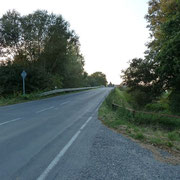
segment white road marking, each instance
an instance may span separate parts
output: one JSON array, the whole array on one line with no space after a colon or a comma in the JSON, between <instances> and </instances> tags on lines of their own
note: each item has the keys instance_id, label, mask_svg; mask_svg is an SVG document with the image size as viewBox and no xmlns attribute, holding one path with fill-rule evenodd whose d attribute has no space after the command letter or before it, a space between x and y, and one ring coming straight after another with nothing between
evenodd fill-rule
<instances>
[{"instance_id":1,"label":"white road marking","mask_svg":"<svg viewBox=\"0 0 180 180\"><path fill-rule=\"evenodd\" d=\"M54 107L53 105L52 107L46 108L36 112L36 113L40 113L50 109L53 109Z\"/></svg>"},{"instance_id":2,"label":"white road marking","mask_svg":"<svg viewBox=\"0 0 180 180\"><path fill-rule=\"evenodd\" d=\"M67 101L58 105L61 105L59 106L64 105L70 102L71 101ZM56 107L55 110L58 110L60 108Z\"/></svg>"},{"instance_id":3,"label":"white road marking","mask_svg":"<svg viewBox=\"0 0 180 180\"><path fill-rule=\"evenodd\" d=\"M49 173L55 166L63 156L69 148L77 138L81 132L82 130L88 123L92 118L93 117L89 117L88 119L81 127L76 133L64 147L51 162L49 165L37 179L38 180L44 180L47 176Z\"/></svg>"},{"instance_id":4,"label":"white road marking","mask_svg":"<svg viewBox=\"0 0 180 180\"><path fill-rule=\"evenodd\" d=\"M67 101L65 102L60 104L60 105L64 105L70 102L71 101Z\"/></svg>"},{"instance_id":5,"label":"white road marking","mask_svg":"<svg viewBox=\"0 0 180 180\"><path fill-rule=\"evenodd\" d=\"M16 121L23 119L21 118L17 118L15 119L1 123L0 124L1 127L2 125L10 123Z\"/></svg>"},{"instance_id":6,"label":"white road marking","mask_svg":"<svg viewBox=\"0 0 180 180\"><path fill-rule=\"evenodd\" d=\"M84 129L84 128L92 118L93 117L89 117L87 121L81 126L80 131Z\"/></svg>"}]
</instances>

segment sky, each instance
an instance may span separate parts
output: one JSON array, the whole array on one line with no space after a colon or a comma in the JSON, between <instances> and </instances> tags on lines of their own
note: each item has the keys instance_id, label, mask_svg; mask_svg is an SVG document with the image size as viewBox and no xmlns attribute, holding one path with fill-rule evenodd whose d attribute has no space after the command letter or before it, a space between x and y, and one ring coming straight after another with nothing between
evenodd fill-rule
<instances>
[{"instance_id":1,"label":"sky","mask_svg":"<svg viewBox=\"0 0 180 180\"><path fill-rule=\"evenodd\" d=\"M74 30L79 37L81 45L81 52L85 59L85 70L90 74L99 71L105 73L108 81L114 84L120 84L122 80L120 77L121 71L127 68L129 60L133 58L143 58L146 48L145 44L149 41L149 30L146 28L147 24L144 17L148 9L148 0L52 0L48 1L44 0L6 0L1 2L0 9L0 17L10 9L14 9L22 15L25 15L33 12L38 9L46 10L50 13L61 14L64 18L64 19L70 23L70 28Z\"/></svg>"}]
</instances>

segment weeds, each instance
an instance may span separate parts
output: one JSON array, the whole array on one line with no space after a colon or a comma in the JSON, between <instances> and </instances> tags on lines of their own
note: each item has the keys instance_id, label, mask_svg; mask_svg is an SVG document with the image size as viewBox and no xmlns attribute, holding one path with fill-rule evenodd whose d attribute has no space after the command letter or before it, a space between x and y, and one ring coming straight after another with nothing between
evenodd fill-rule
<instances>
[{"instance_id":1,"label":"weeds","mask_svg":"<svg viewBox=\"0 0 180 180\"><path fill-rule=\"evenodd\" d=\"M125 108L126 107L131 108L130 103L130 99L126 99L130 97L126 93L121 91L117 88L115 88L106 99L102 105L99 110L99 116L105 125L138 140L155 145L163 147L167 147L173 149L180 150L180 119L166 117L154 114L133 113ZM121 107L114 109L111 104L114 103L119 104Z\"/></svg>"},{"instance_id":2,"label":"weeds","mask_svg":"<svg viewBox=\"0 0 180 180\"><path fill-rule=\"evenodd\" d=\"M142 133L138 133L135 135L135 139L142 140L146 139L145 138L145 137Z\"/></svg>"}]
</instances>

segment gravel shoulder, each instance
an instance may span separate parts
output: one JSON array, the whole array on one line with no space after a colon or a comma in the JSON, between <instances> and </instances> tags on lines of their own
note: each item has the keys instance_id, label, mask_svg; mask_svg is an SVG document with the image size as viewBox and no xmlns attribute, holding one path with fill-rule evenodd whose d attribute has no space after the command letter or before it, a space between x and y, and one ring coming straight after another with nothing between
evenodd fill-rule
<instances>
[{"instance_id":1,"label":"gravel shoulder","mask_svg":"<svg viewBox=\"0 0 180 180\"><path fill-rule=\"evenodd\" d=\"M167 180L171 179L172 180L180 179L180 166L171 165L163 162L157 161L153 156L152 152L142 147L138 144L127 138L122 135L115 132L101 124L99 130L94 139L94 141L90 150L90 156L87 165L82 169L80 179L87 179L92 180L90 179L106 180L113 179L111 180L126 179L147 179L158 180L160 179Z\"/></svg>"},{"instance_id":2,"label":"gravel shoulder","mask_svg":"<svg viewBox=\"0 0 180 180\"><path fill-rule=\"evenodd\" d=\"M69 180L73 179L80 180L120 180L118 179L127 180L166 180L176 180L180 179L180 166L172 165L159 161L155 159L153 153L149 150L143 147L137 143L126 137L104 126L100 120L98 120L96 115L90 123L85 130L72 147L67 153L61 162L57 165L56 170L56 175L53 179ZM71 159L67 158L71 156Z\"/></svg>"}]
</instances>

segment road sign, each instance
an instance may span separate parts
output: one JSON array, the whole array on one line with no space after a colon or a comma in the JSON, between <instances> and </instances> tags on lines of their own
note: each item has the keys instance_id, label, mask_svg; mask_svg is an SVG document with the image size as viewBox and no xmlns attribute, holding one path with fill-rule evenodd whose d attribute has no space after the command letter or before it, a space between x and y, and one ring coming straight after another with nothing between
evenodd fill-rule
<instances>
[{"instance_id":1,"label":"road sign","mask_svg":"<svg viewBox=\"0 0 180 180\"><path fill-rule=\"evenodd\" d=\"M21 76L23 80L23 95L25 95L25 79L27 75L27 74L23 69L23 73L22 71Z\"/></svg>"},{"instance_id":2,"label":"road sign","mask_svg":"<svg viewBox=\"0 0 180 180\"><path fill-rule=\"evenodd\" d=\"M21 74L22 78L24 78L25 79L27 75L27 74L23 69L23 72Z\"/></svg>"}]
</instances>

